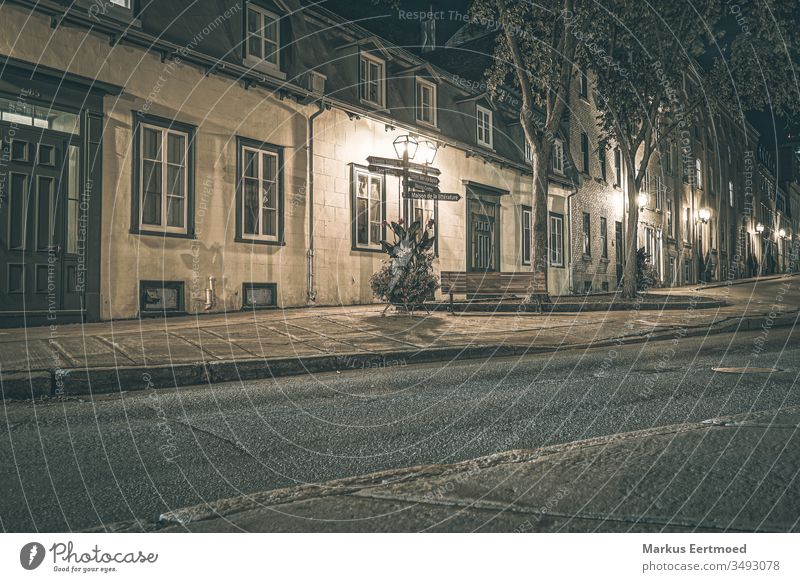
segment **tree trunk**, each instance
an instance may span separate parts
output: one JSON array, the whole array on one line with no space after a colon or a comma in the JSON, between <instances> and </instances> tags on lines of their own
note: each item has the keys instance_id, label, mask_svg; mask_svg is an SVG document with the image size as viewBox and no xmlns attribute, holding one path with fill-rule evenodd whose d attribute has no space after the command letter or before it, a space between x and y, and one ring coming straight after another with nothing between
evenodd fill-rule
<instances>
[{"instance_id":1,"label":"tree trunk","mask_svg":"<svg viewBox=\"0 0 800 582\"><path fill-rule=\"evenodd\" d=\"M638 237L638 222L639 218L638 195L635 181L635 177L629 171L626 178L627 186L627 191L628 212L625 239L624 271L622 297L631 299L636 296L637 290L636 256Z\"/></svg>"},{"instance_id":2,"label":"tree trunk","mask_svg":"<svg viewBox=\"0 0 800 582\"><path fill-rule=\"evenodd\" d=\"M534 149L535 155L532 163L533 177L532 208L532 232L533 236L532 247L532 267L534 272L543 274L546 286L548 279L548 266L549 262L548 245L548 177L552 146L548 139L542 139Z\"/></svg>"}]
</instances>

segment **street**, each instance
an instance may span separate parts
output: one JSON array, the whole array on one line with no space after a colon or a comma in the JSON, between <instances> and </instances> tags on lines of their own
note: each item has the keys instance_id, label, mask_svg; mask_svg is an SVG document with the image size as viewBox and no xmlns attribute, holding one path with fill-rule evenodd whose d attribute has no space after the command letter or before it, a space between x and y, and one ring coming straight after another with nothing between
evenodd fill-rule
<instances>
[{"instance_id":1,"label":"street","mask_svg":"<svg viewBox=\"0 0 800 582\"><path fill-rule=\"evenodd\" d=\"M384 368L167 390L140 391L94 398L76 397L39 403L5 402L0 423L0 527L6 531L56 531L79 530L133 518L153 520L168 510L242 494L421 464L449 463L517 448L532 448L653 427L800 404L800 393L796 385L800 348L791 327L690 338L635 345L576 350L517 358L459 361L412 366L401 363ZM748 365L783 370L775 373L713 373L712 367L738 367Z\"/></svg>"}]
</instances>

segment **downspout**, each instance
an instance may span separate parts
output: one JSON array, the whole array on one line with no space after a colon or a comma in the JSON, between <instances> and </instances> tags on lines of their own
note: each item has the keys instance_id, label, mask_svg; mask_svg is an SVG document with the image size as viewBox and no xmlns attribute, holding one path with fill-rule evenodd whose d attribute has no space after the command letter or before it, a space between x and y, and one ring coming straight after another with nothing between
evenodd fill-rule
<instances>
[{"instance_id":1,"label":"downspout","mask_svg":"<svg viewBox=\"0 0 800 582\"><path fill-rule=\"evenodd\" d=\"M314 120L325 111L330 109L330 105L321 100L318 104L319 109L308 117L307 122L307 141L306 152L307 156L306 165L307 170L306 179L306 197L309 210L308 237L307 260L307 297L310 302L316 301L316 293L314 279L314 243L315 239L314 232L315 226L314 203Z\"/></svg>"},{"instance_id":2,"label":"downspout","mask_svg":"<svg viewBox=\"0 0 800 582\"><path fill-rule=\"evenodd\" d=\"M571 198L577 194L577 188L567 196L567 212L569 231L569 242L566 246L569 252L568 273L568 294L575 294L574 287L574 274L573 272L574 268L573 255L574 257L573 248L573 238L572 234L573 222ZM548 220L548 230L549 228L549 218Z\"/></svg>"}]
</instances>

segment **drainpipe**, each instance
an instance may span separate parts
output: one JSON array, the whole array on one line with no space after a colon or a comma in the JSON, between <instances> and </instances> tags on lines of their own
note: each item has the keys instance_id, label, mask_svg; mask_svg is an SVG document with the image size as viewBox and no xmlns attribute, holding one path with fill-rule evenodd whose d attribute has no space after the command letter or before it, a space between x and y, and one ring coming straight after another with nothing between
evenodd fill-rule
<instances>
[{"instance_id":1,"label":"drainpipe","mask_svg":"<svg viewBox=\"0 0 800 582\"><path fill-rule=\"evenodd\" d=\"M314 207L314 120L325 111L332 107L321 100L318 105L319 109L308 117L307 122L307 145L306 147L307 161L306 189L309 212L308 235L307 262L307 297L310 302L316 301L316 293L314 281L314 230L315 226Z\"/></svg>"},{"instance_id":2,"label":"drainpipe","mask_svg":"<svg viewBox=\"0 0 800 582\"><path fill-rule=\"evenodd\" d=\"M577 189L576 189L567 196L567 219L569 230L569 244L565 245L569 252L568 275L568 294L574 294L574 276L573 245L572 235L573 221L571 198L577 194ZM548 219L548 230L549 228L549 217Z\"/></svg>"}]
</instances>

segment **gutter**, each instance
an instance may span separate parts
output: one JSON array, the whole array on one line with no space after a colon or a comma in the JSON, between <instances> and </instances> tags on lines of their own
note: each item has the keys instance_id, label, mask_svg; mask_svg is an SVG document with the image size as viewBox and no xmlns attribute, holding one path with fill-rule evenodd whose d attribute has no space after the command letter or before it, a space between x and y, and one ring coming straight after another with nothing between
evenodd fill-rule
<instances>
[{"instance_id":1,"label":"gutter","mask_svg":"<svg viewBox=\"0 0 800 582\"><path fill-rule=\"evenodd\" d=\"M323 113L331 108L331 105L321 100L318 104L318 110L312 114L307 119L306 167L306 198L309 211L308 216L307 277L307 298L310 303L316 301L316 292L314 280L314 262L315 220L314 207L315 203L314 198L314 120Z\"/></svg>"}]
</instances>

